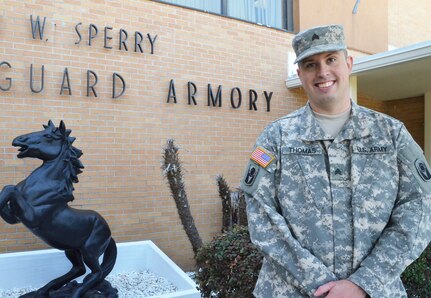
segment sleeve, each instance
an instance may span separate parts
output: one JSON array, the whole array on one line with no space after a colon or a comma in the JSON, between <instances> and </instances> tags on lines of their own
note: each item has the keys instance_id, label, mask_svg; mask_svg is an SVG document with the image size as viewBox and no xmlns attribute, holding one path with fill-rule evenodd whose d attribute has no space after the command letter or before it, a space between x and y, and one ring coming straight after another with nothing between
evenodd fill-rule
<instances>
[{"instance_id":1,"label":"sleeve","mask_svg":"<svg viewBox=\"0 0 431 298\"><path fill-rule=\"evenodd\" d=\"M383 292L385 286L398 278L408 265L418 257L427 246L431 238L431 223L430 219L431 203L431 176L429 168L421 149L413 140L407 130L403 127L398 138L399 149L398 155L399 182L397 199L389 222L372 251L363 261L360 266L348 279L361 287L373 298L386 297Z\"/></svg>"},{"instance_id":2,"label":"sleeve","mask_svg":"<svg viewBox=\"0 0 431 298\"><path fill-rule=\"evenodd\" d=\"M307 249L303 248L290 231L289 226L279 210L276 190L277 176L280 172L278 163L279 157L277 146L271 140L277 132L272 129L267 129L258 140L241 183L241 187L245 194L247 206L248 223L252 242L260 249L267 261L271 263L277 272L276 273L299 290L305 295L312 297L316 289L327 282L337 280L333 272L329 269ZM260 149L272 158L269 164L259 161L258 157L253 157Z\"/></svg>"}]
</instances>

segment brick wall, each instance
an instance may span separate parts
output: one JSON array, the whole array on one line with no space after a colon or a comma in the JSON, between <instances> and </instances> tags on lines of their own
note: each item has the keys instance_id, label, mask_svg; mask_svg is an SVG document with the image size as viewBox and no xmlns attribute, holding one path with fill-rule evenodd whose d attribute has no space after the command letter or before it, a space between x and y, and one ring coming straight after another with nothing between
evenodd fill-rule
<instances>
[{"instance_id":1,"label":"brick wall","mask_svg":"<svg viewBox=\"0 0 431 298\"><path fill-rule=\"evenodd\" d=\"M287 53L290 48L292 35L285 32L222 17L150 1L97 1L85 2L72 0L59 2L43 1L21 1L3 0L0 15L0 61L11 63L12 69L4 65L0 68L0 86L6 87L9 77L13 81L9 91L0 91L0 185L16 184L40 164L37 160L18 159L11 142L16 135L38 130L51 118L57 126L62 118L77 139L74 144L85 152L81 159L85 167L76 185L74 207L96 210L106 218L117 242L151 239L176 262L186 270L193 266L191 247L180 224L175 206L160 170L162 148L168 138L174 138L180 150L191 209L202 237L207 241L221 229L221 207L215 183L215 176L222 173L233 188L238 185L255 139L266 124L303 104L305 100L300 91L289 92L285 86L287 75ZM47 247L21 225L9 225L0 220L0 252L20 251ZM46 17L46 21L43 40L33 39L29 15ZM115 71L125 79L126 93L118 98L112 99L112 76ZM207 106L207 84L211 84L215 95L218 85L222 86L222 107ZM87 70L97 73L96 98L92 92L87 96ZM242 104L237 110L232 107L230 101L231 90L237 86L242 92ZM187 104L187 84L190 80L197 86L196 105ZM34 89L40 89L42 64L44 66L44 90L34 94L30 88L30 64L34 66ZM248 105L250 88L258 94L257 111L249 110ZM143 34L142 53L134 51L135 30ZM119 48L120 28L128 32L127 50ZM72 96L65 87L60 95L65 68L68 69ZM177 103L171 98L167 104L169 83L173 78L176 90ZM273 92L270 112L266 112L264 91ZM88 44L90 23L98 28L98 35ZM153 38L157 35L153 55L147 33ZM104 47L104 27L113 27L107 30L107 45L110 49ZM82 36L81 43L74 27L79 23L78 30ZM121 83L117 78L117 93L121 90ZM94 76L90 75L90 86L94 81Z\"/></svg>"},{"instance_id":2,"label":"brick wall","mask_svg":"<svg viewBox=\"0 0 431 298\"><path fill-rule=\"evenodd\" d=\"M362 96L358 97L358 103L364 106L389 115L403 122L410 133L418 144L424 149L424 115L425 105L423 96L419 97L387 101L380 101Z\"/></svg>"},{"instance_id":3,"label":"brick wall","mask_svg":"<svg viewBox=\"0 0 431 298\"><path fill-rule=\"evenodd\" d=\"M384 103L387 105L387 114L400 120L404 123L406 127L417 143L424 149L424 118L425 104L424 99L421 95L420 97L389 101Z\"/></svg>"}]
</instances>

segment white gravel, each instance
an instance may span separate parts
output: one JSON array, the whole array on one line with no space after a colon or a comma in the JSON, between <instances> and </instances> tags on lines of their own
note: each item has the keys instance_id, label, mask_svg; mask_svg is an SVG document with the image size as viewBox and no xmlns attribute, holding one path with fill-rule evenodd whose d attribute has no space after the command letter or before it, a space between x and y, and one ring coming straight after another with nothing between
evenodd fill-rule
<instances>
[{"instance_id":1,"label":"white gravel","mask_svg":"<svg viewBox=\"0 0 431 298\"><path fill-rule=\"evenodd\" d=\"M119 298L129 298L146 297L160 295L175 292L179 290L169 281L162 277L156 275L147 270L148 271L141 271L137 272L133 271L124 273L109 275L106 279L118 290ZM14 298L24 294L36 290L33 288L19 288L21 289L0 290L0 298Z\"/></svg>"},{"instance_id":2,"label":"white gravel","mask_svg":"<svg viewBox=\"0 0 431 298\"><path fill-rule=\"evenodd\" d=\"M162 277L156 275L147 270L148 271L130 272L109 276L105 279L110 282L113 287L117 288L119 296L119 298L146 297L159 295L178 291L178 288L169 281Z\"/></svg>"}]
</instances>

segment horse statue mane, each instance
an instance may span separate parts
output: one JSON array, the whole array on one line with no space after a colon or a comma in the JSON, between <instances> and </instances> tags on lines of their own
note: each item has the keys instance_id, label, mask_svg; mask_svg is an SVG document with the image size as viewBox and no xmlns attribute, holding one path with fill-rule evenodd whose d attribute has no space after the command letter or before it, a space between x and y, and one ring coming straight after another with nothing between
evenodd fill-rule
<instances>
[{"instance_id":1,"label":"horse statue mane","mask_svg":"<svg viewBox=\"0 0 431 298\"><path fill-rule=\"evenodd\" d=\"M71 130L66 128L65 124L61 119L59 126L60 127L56 127L51 120L49 120L47 125L43 125L45 130L51 131L53 138L60 138L63 140L65 148L63 159L66 164L63 171L64 178L65 176L66 189L69 195L69 201L73 201L74 197L70 194L74 191L73 183L79 183L78 175L81 173L84 166L79 159L83 154L81 150L77 148L72 145L76 138L70 136Z\"/></svg>"}]
</instances>

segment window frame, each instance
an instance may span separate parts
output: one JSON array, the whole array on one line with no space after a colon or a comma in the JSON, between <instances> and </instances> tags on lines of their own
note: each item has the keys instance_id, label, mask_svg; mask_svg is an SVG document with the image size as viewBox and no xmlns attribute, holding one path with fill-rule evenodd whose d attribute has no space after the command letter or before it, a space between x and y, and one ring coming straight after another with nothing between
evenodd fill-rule
<instances>
[{"instance_id":1,"label":"window frame","mask_svg":"<svg viewBox=\"0 0 431 298\"><path fill-rule=\"evenodd\" d=\"M179 4L168 2L165 0L152 0L152 1L174 6L175 6L192 10L199 11L228 18L233 19L244 22L258 25L273 29L280 30L288 32L294 32L294 0L281 0L282 2L283 15L282 16L282 23L285 28L280 28L258 23L251 21L227 15L227 2L233 0L220 0L220 8L221 13L217 13L196 8Z\"/></svg>"}]
</instances>

